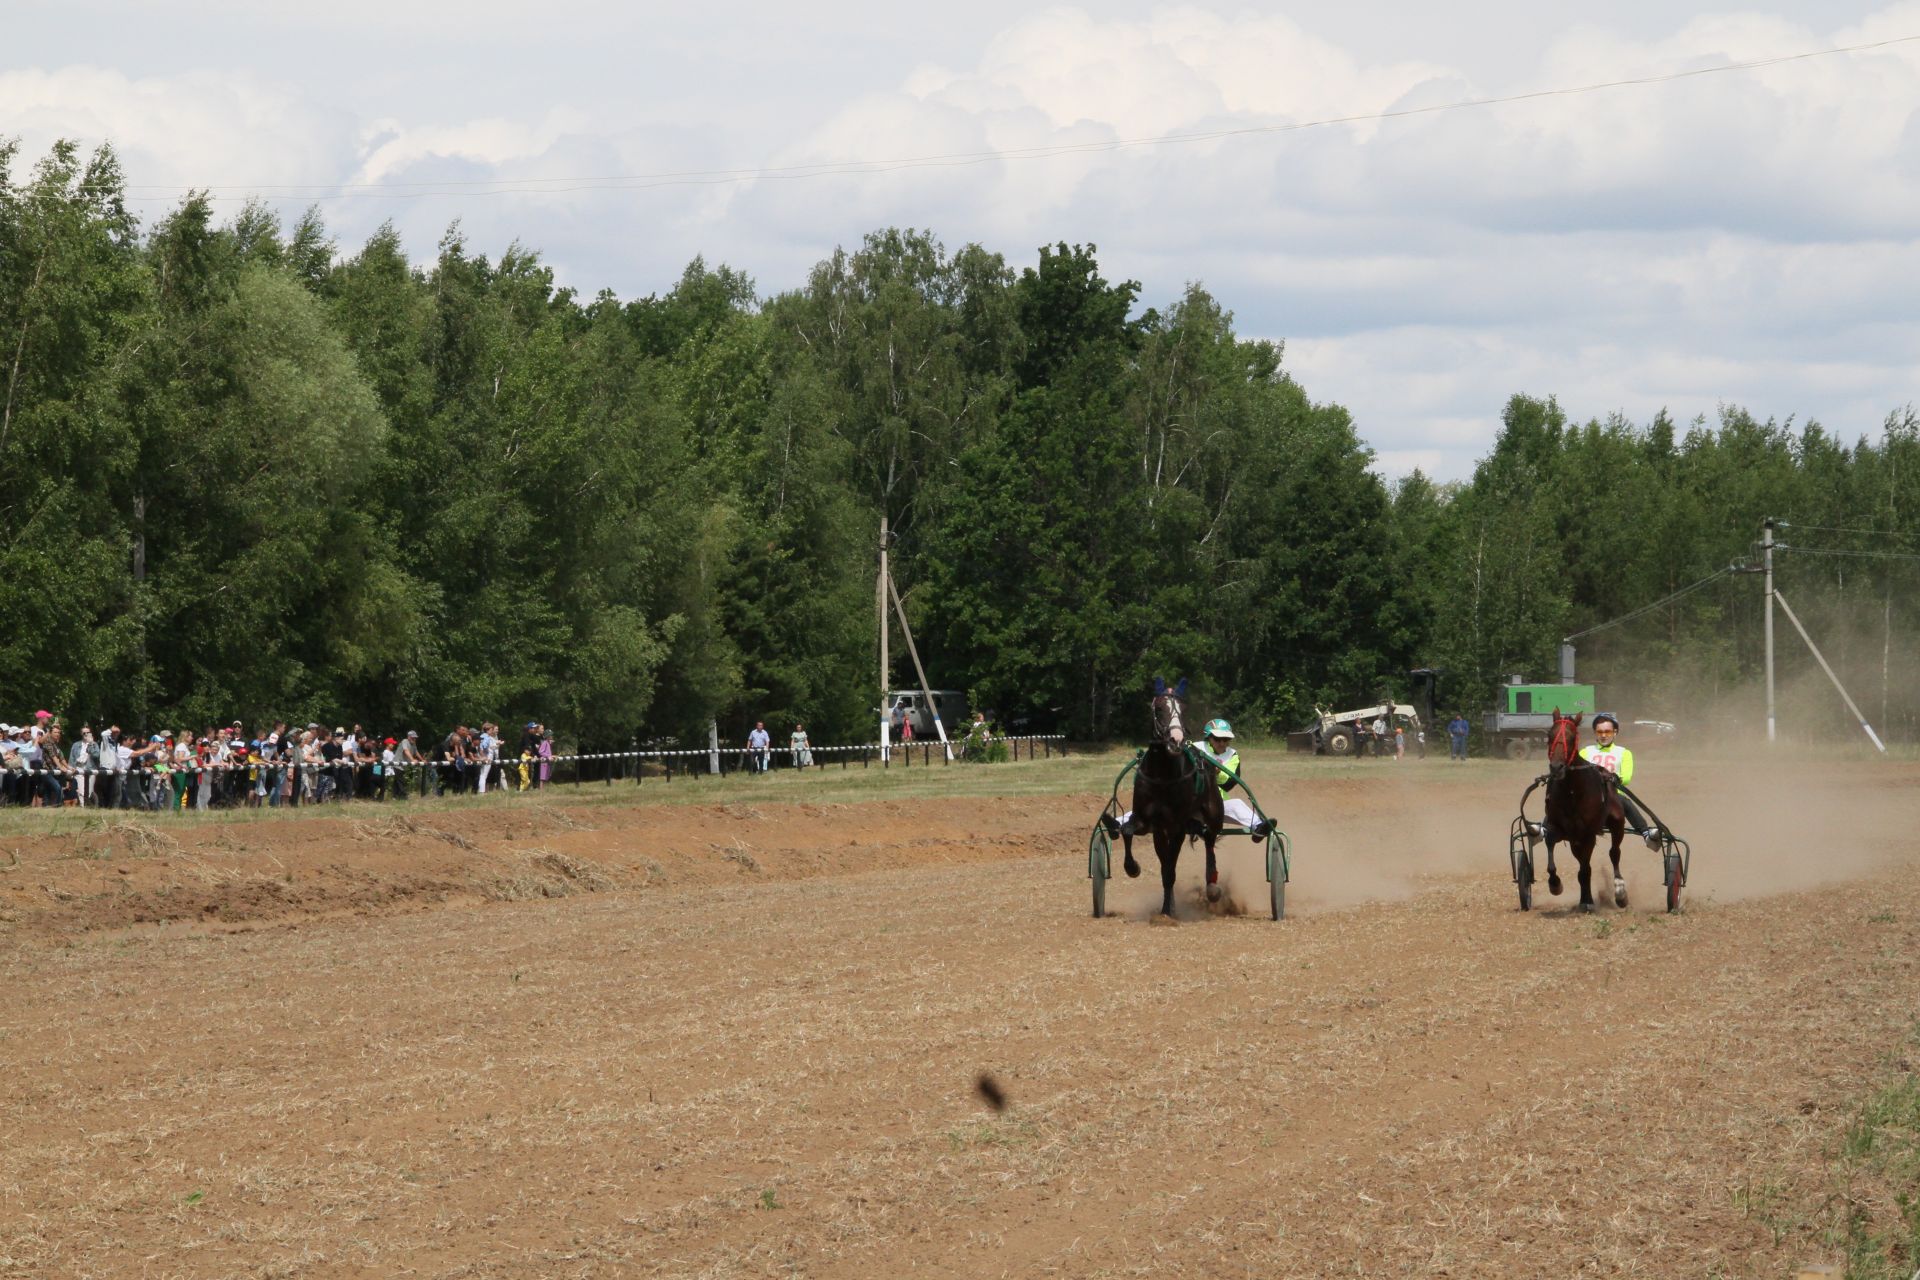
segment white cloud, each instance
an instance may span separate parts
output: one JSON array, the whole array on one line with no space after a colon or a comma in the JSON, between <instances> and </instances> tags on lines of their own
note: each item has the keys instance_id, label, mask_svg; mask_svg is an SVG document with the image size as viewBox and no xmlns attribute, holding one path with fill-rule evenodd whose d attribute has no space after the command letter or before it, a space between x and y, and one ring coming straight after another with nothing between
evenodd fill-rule
<instances>
[{"instance_id":1,"label":"white cloud","mask_svg":"<svg viewBox=\"0 0 1920 1280\"><path fill-rule=\"evenodd\" d=\"M352 119L315 106L277 85L246 72L227 74L199 71L164 77L135 78L111 68L73 66L61 68L0 71L0 119L7 135L19 139L27 157L43 154L49 144L64 137L94 144L111 140L136 191L159 185L174 194L189 186L264 190L281 183L335 181L351 157Z\"/></svg>"},{"instance_id":2,"label":"white cloud","mask_svg":"<svg viewBox=\"0 0 1920 1280\"><path fill-rule=\"evenodd\" d=\"M170 204L187 184L407 182L580 179L1092 145L1186 133L1251 131L1207 141L715 186L687 178L641 190L567 190L329 203L345 244L389 216L423 256L456 216L473 248L494 255L515 239L541 249L569 284L639 294L667 287L694 253L746 269L768 290L798 286L812 261L885 225L927 226L953 247L975 239L1021 263L1052 240L1099 244L1106 276L1143 280L1145 303L1165 303L1198 278L1235 314L1242 333L1288 339L1288 363L1316 399L1346 403L1386 471L1414 464L1456 478L1486 449L1510 393L1555 394L1574 416L1712 413L1721 401L1868 432L1914 393L1920 326L1909 314L1920 278L1920 43L1575 95L1299 130L1312 121L1678 72L1920 32L1920 0L1747 0L1740 11L1693 15L1648 2L1554 31L1536 3L1480 0L1481 20L1408 5L1366 37L1348 15L1230 12L1197 6L1022 10L989 0L970 23L851 0L801 15L767 4L735 5L726 39L711 35L721 14L657 16L599 0L562 6L591 43L549 44L504 1L387 5L347 0L323 14L314 39L354 40L345 74L302 84L263 79L204 40L205 69L156 78L119 65L0 70L0 118L33 155L55 136L113 137L134 183L161 185ZM186 20L242 28L271 45L304 29L233 0L198 0ZM519 63L528 80L489 79L490 58Z\"/></svg>"}]
</instances>

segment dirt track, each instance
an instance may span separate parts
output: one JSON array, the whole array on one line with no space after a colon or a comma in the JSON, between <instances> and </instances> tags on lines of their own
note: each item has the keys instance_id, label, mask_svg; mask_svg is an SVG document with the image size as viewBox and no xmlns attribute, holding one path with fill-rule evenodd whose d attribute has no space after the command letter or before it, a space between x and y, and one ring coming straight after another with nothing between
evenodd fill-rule
<instances>
[{"instance_id":1,"label":"dirt track","mask_svg":"<svg viewBox=\"0 0 1920 1280\"><path fill-rule=\"evenodd\" d=\"M1525 769L1434 764L1323 769L1266 764L1251 778L1297 839L1289 921L1205 915L1189 864L1180 928L1145 925L1157 886L1116 882L1122 920L1088 919L1083 848L1109 768L1069 795L819 804L791 785L731 805L504 805L247 824L160 824L0 841L0 1070L0 1274L25 1276L1218 1275L1778 1276L1818 1256L1832 1142L1859 1096L1909 1054L1920 995L1915 766L1810 766L1740 785L1724 767L1666 765L1649 795L1696 846L1688 911L1658 914L1658 860L1636 844L1625 857L1635 906L1582 919L1558 904L1521 916L1503 871L1505 827ZM1229 846L1226 877L1255 910L1263 892L1251 843ZM1001 1082L1012 1106L995 1115L973 1090L981 1071Z\"/></svg>"}]
</instances>

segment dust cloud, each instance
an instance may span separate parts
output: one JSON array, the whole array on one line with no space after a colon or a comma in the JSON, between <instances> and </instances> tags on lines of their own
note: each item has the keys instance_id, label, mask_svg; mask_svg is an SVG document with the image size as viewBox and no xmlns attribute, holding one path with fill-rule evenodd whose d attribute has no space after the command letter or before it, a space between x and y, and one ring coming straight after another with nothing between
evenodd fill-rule
<instances>
[{"instance_id":1,"label":"dust cloud","mask_svg":"<svg viewBox=\"0 0 1920 1280\"><path fill-rule=\"evenodd\" d=\"M1914 831L1920 826L1920 766L1910 761L1778 747L1733 758L1697 755L1676 744L1641 750L1634 789L1693 851L1685 906L1780 895L1874 875L1915 855ZM1514 909L1507 859L1508 832L1524 789L1545 767L1538 761L1475 760L1460 766L1441 759L1334 763L1277 753L1252 765L1249 782L1293 842L1293 876L1286 895L1289 915L1406 899L1438 881L1470 876L1485 881L1490 908ZM1175 916L1186 921L1219 914L1267 915L1263 847L1243 836L1225 836L1217 847L1226 907L1204 900L1204 854L1197 842L1183 850L1176 879ZM1108 906L1116 915L1139 920L1158 912L1161 882L1149 839L1134 845L1143 870L1138 881L1124 878L1117 849ZM1664 911L1660 856L1631 834L1622 843L1622 867L1635 911ZM1535 910L1571 904L1576 863L1562 846L1559 866L1568 888L1559 900L1546 895L1543 855ZM1596 884L1604 884L1605 842L1596 852ZM1529 816L1540 816L1543 794L1538 790L1526 801Z\"/></svg>"}]
</instances>

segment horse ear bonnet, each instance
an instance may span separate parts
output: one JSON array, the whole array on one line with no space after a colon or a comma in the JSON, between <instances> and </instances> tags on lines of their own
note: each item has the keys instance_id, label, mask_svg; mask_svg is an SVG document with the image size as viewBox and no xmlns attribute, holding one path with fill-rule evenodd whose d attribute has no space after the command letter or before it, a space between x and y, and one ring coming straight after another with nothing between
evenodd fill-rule
<instances>
[{"instance_id":1,"label":"horse ear bonnet","mask_svg":"<svg viewBox=\"0 0 1920 1280\"><path fill-rule=\"evenodd\" d=\"M1153 683L1153 691L1156 696L1160 696L1166 694L1166 683L1163 677L1155 676Z\"/></svg>"},{"instance_id":2,"label":"horse ear bonnet","mask_svg":"<svg viewBox=\"0 0 1920 1280\"><path fill-rule=\"evenodd\" d=\"M1182 677L1178 683L1174 691L1176 697L1184 697L1186 691L1188 686L1188 681L1186 677Z\"/></svg>"}]
</instances>

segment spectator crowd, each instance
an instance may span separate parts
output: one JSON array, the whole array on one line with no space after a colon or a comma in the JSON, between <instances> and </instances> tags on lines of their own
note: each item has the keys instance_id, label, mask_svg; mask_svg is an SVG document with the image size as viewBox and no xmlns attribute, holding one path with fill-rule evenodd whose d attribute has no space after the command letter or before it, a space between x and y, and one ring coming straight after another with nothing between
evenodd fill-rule
<instances>
[{"instance_id":1,"label":"spectator crowd","mask_svg":"<svg viewBox=\"0 0 1920 1280\"><path fill-rule=\"evenodd\" d=\"M532 789L552 781L553 736L545 726L530 721L511 745L496 724L460 725L441 738L423 742L417 730L387 737L358 725L289 727L283 720L253 737L241 721L199 733L129 734L117 725L83 726L71 737L52 713L40 709L24 724L0 723L0 804L40 807L87 807L152 810L277 807L330 803L353 799L398 800L408 796Z\"/></svg>"}]
</instances>

